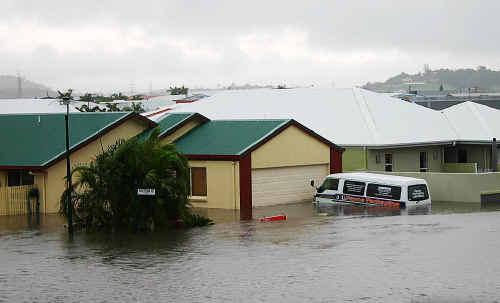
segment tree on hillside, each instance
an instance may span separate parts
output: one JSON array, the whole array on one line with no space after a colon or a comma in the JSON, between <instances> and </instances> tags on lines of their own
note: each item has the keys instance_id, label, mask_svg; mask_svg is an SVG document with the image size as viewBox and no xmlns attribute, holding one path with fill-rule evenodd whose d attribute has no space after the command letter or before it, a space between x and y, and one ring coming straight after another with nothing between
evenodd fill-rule
<instances>
[{"instance_id":1,"label":"tree on hillside","mask_svg":"<svg viewBox=\"0 0 500 303\"><path fill-rule=\"evenodd\" d=\"M74 168L72 172L74 182L73 202L78 223L89 229L104 229L109 230L126 229L136 231L146 231L161 227L171 227L181 224L189 226L210 225L210 219L192 214L188 206L189 182L189 169L187 160L171 145L161 146L158 136L160 131L155 130L151 136L145 140L134 138L127 141L119 141L100 154L88 165L81 165ZM138 189L155 189L155 195L146 196L138 195ZM61 213L65 214L66 202L64 193L61 199Z\"/></svg>"},{"instance_id":2,"label":"tree on hillside","mask_svg":"<svg viewBox=\"0 0 500 303\"><path fill-rule=\"evenodd\" d=\"M187 95L188 93L188 88L187 88L183 86L181 87L171 87L166 91L171 95Z\"/></svg>"}]
</instances>

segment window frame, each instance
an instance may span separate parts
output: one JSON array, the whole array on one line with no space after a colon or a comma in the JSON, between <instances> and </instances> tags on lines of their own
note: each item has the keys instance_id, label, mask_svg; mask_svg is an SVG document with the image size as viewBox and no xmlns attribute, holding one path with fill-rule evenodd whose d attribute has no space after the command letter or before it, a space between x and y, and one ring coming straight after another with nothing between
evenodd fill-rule
<instances>
[{"instance_id":1,"label":"window frame","mask_svg":"<svg viewBox=\"0 0 500 303\"><path fill-rule=\"evenodd\" d=\"M190 197L201 197L206 198L207 196L208 187L207 180L207 168L205 167L190 167L189 170L189 193ZM204 193L193 195L193 169L198 170L196 169L200 169L204 170Z\"/></svg>"},{"instance_id":2,"label":"window frame","mask_svg":"<svg viewBox=\"0 0 500 303\"><path fill-rule=\"evenodd\" d=\"M348 195L361 196L365 196L366 194L367 182L352 180L344 180L342 188L342 193ZM358 183L358 185L364 184L363 185L363 190L361 194L357 193L354 193L346 192L346 184L350 182L353 183Z\"/></svg>"},{"instance_id":3,"label":"window frame","mask_svg":"<svg viewBox=\"0 0 500 303\"><path fill-rule=\"evenodd\" d=\"M393 171L394 161L393 153L384 153L384 171L388 172L392 172ZM390 162L387 161L389 155L390 159Z\"/></svg>"},{"instance_id":4,"label":"window frame","mask_svg":"<svg viewBox=\"0 0 500 303\"><path fill-rule=\"evenodd\" d=\"M419 171L422 172L427 172L429 169L429 164L428 155L427 151L420 151L419 154ZM423 157L425 157L424 166L426 167L422 167L422 155L426 155Z\"/></svg>"},{"instance_id":5,"label":"window frame","mask_svg":"<svg viewBox=\"0 0 500 303\"><path fill-rule=\"evenodd\" d=\"M402 194L403 190L402 191L402 186L396 185L392 185L377 183L368 183L366 187L366 195L367 197L376 199L395 200L400 201L401 199ZM383 197L370 194L369 193L370 186L384 187L388 187L391 188L391 194L395 188L399 189L399 196L393 197L395 196L389 197Z\"/></svg>"},{"instance_id":6,"label":"window frame","mask_svg":"<svg viewBox=\"0 0 500 303\"><path fill-rule=\"evenodd\" d=\"M23 170L11 170L7 172L7 187L24 186L33 185L35 184L35 180L34 175L32 175L29 171ZM14 177L13 174L17 174ZM18 180L12 180L14 179L12 178L16 179Z\"/></svg>"}]
</instances>

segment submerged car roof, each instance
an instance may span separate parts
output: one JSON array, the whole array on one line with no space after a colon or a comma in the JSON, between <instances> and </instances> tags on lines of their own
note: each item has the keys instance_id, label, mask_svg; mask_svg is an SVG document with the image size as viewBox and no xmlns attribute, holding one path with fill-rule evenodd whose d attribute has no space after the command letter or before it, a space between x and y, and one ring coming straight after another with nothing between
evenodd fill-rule
<instances>
[{"instance_id":1,"label":"submerged car roof","mask_svg":"<svg viewBox=\"0 0 500 303\"><path fill-rule=\"evenodd\" d=\"M356 181L361 181L375 183L379 183L384 182L382 183L403 184L426 184L426 181L423 179L402 176L388 175L384 174L368 173L354 172L356 173L342 173L332 174L327 177L330 177L355 180Z\"/></svg>"}]
</instances>

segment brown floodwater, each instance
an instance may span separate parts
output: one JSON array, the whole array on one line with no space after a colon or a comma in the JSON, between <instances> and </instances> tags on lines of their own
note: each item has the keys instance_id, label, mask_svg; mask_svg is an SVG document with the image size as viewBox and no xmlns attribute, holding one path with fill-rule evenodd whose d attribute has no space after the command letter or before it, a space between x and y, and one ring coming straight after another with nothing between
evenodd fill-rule
<instances>
[{"instance_id":1,"label":"brown floodwater","mask_svg":"<svg viewBox=\"0 0 500 303\"><path fill-rule=\"evenodd\" d=\"M107 235L79 232L70 242L63 227L64 221L58 216L42 216L39 225L25 217L0 217L0 302L341 302L495 302L500 300L500 215L497 205L482 209L478 204L434 202L431 209L403 210L325 206L317 207L309 203L259 208L254 211L254 218L285 213L289 220L282 222L262 223L257 220L240 221L238 212L219 210L198 210L214 219L216 224L209 227L141 234L120 234Z\"/></svg>"}]
</instances>

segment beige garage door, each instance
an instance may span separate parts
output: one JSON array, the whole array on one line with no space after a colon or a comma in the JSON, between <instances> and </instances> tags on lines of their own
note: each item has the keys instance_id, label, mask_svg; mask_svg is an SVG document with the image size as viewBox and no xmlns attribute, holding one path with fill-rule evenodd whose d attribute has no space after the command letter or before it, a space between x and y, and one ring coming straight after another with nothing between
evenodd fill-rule
<instances>
[{"instance_id":1,"label":"beige garage door","mask_svg":"<svg viewBox=\"0 0 500 303\"><path fill-rule=\"evenodd\" d=\"M314 193L314 189L310 185L310 180L314 179L317 185L328 173L328 164L321 165L299 166L277 168L255 169L252 170L252 201L254 207L300 202L303 201L312 201L312 197Z\"/></svg>"}]
</instances>

